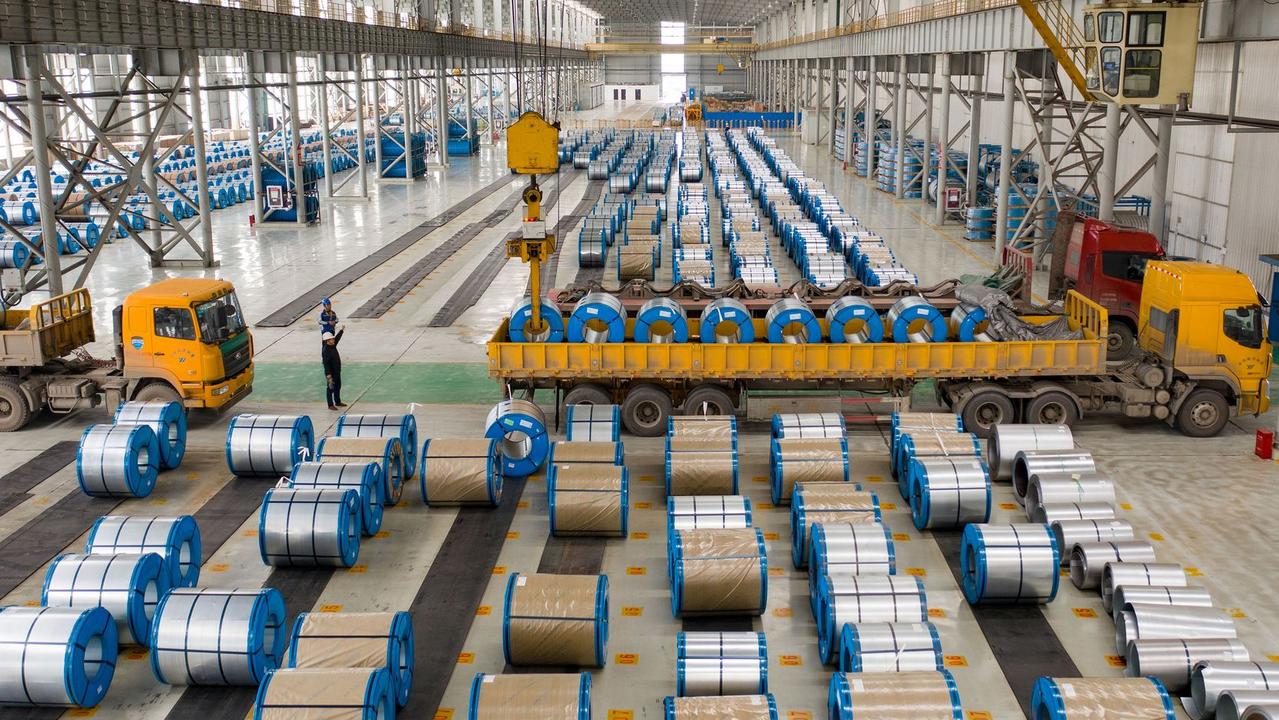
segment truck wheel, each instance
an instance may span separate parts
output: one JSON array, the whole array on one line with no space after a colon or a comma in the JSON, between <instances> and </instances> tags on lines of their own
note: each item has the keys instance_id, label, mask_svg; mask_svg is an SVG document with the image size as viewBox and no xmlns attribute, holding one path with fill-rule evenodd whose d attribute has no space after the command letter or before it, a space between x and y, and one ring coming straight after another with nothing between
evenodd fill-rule
<instances>
[{"instance_id":1,"label":"truck wheel","mask_svg":"<svg viewBox=\"0 0 1279 720\"><path fill-rule=\"evenodd\" d=\"M613 403L612 397L606 388L594 383L584 383L573 386L566 394L564 400L565 405L581 404L586 405L608 405Z\"/></svg>"},{"instance_id":2,"label":"truck wheel","mask_svg":"<svg viewBox=\"0 0 1279 720\"><path fill-rule=\"evenodd\" d=\"M157 381L148 383L135 392L132 400L140 402L182 402L182 398L174 388L166 383Z\"/></svg>"},{"instance_id":3,"label":"truck wheel","mask_svg":"<svg viewBox=\"0 0 1279 720\"><path fill-rule=\"evenodd\" d=\"M736 408L729 393L719 386L704 384L696 387L688 393L682 407L684 415L722 415L731 416L736 414Z\"/></svg>"},{"instance_id":4,"label":"truck wheel","mask_svg":"<svg viewBox=\"0 0 1279 720\"><path fill-rule=\"evenodd\" d=\"M1229 405L1224 397L1215 390L1201 388L1194 391L1181 404L1176 417L1176 426L1184 435L1192 437L1209 437L1218 434L1229 420Z\"/></svg>"},{"instance_id":5,"label":"truck wheel","mask_svg":"<svg viewBox=\"0 0 1279 720\"><path fill-rule=\"evenodd\" d=\"M977 393L965 403L961 414L965 431L974 433L982 438L988 438L993 434L993 430L996 425L1016 422L1015 411L1012 401L1003 393L997 390L986 390Z\"/></svg>"},{"instance_id":6,"label":"truck wheel","mask_svg":"<svg viewBox=\"0 0 1279 720\"><path fill-rule=\"evenodd\" d=\"M669 393L658 385L642 384L633 387L629 390L622 404L620 411L623 423L632 434L642 437L656 437L665 434L673 406Z\"/></svg>"},{"instance_id":7,"label":"truck wheel","mask_svg":"<svg viewBox=\"0 0 1279 720\"><path fill-rule=\"evenodd\" d=\"M19 430L29 422L31 415L31 410L24 395L17 384L4 378L0 383L0 432L11 432Z\"/></svg>"},{"instance_id":8,"label":"truck wheel","mask_svg":"<svg viewBox=\"0 0 1279 720\"><path fill-rule=\"evenodd\" d=\"M1032 399L1028 404L1023 422L1035 424L1056 424L1070 426L1079 420L1079 411L1074 399L1064 392L1056 391L1048 391Z\"/></svg>"},{"instance_id":9,"label":"truck wheel","mask_svg":"<svg viewBox=\"0 0 1279 720\"><path fill-rule=\"evenodd\" d=\"M1109 323L1107 342L1107 360L1112 361L1126 360L1134 355L1137 348L1137 341L1134 330L1125 322L1113 320Z\"/></svg>"}]
</instances>

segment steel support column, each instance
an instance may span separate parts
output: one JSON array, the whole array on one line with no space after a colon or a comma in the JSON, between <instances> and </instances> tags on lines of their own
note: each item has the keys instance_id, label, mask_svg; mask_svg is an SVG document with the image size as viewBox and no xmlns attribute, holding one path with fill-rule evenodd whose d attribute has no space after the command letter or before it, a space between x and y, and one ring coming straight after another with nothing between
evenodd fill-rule
<instances>
[{"instance_id":1,"label":"steel support column","mask_svg":"<svg viewBox=\"0 0 1279 720\"><path fill-rule=\"evenodd\" d=\"M305 225L306 221L303 164L303 141L301 132L297 58L296 54L289 52L286 56L287 86L287 94L289 109L289 136L286 145L287 156L285 161L291 165L293 176L292 185L295 192L294 204L297 225Z\"/></svg>"},{"instance_id":2,"label":"steel support column","mask_svg":"<svg viewBox=\"0 0 1279 720\"><path fill-rule=\"evenodd\" d=\"M57 237L57 227L52 189L50 158L43 96L42 77L46 71L44 57L39 47L29 46L24 49L27 73L27 110L38 200L43 253L49 294L53 296L63 294L62 272Z\"/></svg>"},{"instance_id":3,"label":"steel support column","mask_svg":"<svg viewBox=\"0 0 1279 720\"><path fill-rule=\"evenodd\" d=\"M1098 217L1104 222L1113 222L1116 184L1118 153L1120 134L1120 107L1115 103L1106 104L1101 171L1098 177Z\"/></svg>"},{"instance_id":4,"label":"steel support column","mask_svg":"<svg viewBox=\"0 0 1279 720\"><path fill-rule=\"evenodd\" d=\"M1172 116L1160 116L1157 122L1157 140L1156 161L1154 172L1149 221L1149 231L1163 243L1165 239L1166 229L1168 178L1173 121Z\"/></svg>"},{"instance_id":5,"label":"steel support column","mask_svg":"<svg viewBox=\"0 0 1279 720\"><path fill-rule=\"evenodd\" d=\"M906 55L898 55L894 87L894 118L892 123L895 145L895 175L894 180L895 198L903 198L904 194L905 176L904 172L907 134L906 123L905 63Z\"/></svg>"},{"instance_id":6,"label":"steel support column","mask_svg":"<svg viewBox=\"0 0 1279 720\"><path fill-rule=\"evenodd\" d=\"M212 206L210 195L205 132L202 109L204 98L200 79L201 67L198 51L185 49L182 54L183 69L188 75L188 104L196 169L196 190L198 205L200 240L203 250L201 260L204 267L212 267L216 265L213 252Z\"/></svg>"},{"instance_id":7,"label":"steel support column","mask_svg":"<svg viewBox=\"0 0 1279 720\"><path fill-rule=\"evenodd\" d=\"M866 144L867 177L873 179L875 175L876 141L878 135L877 106L878 83L877 78L877 57L872 54L869 58L869 71L867 85L867 95L864 113L864 124L863 139Z\"/></svg>"},{"instance_id":8,"label":"steel support column","mask_svg":"<svg viewBox=\"0 0 1279 720\"><path fill-rule=\"evenodd\" d=\"M1004 52L1003 92L1003 126L1001 130L999 181L997 203L997 216L995 230L995 262L1001 264L1009 233L1009 204L1011 188L1011 174L1013 131L1016 101L1015 52Z\"/></svg>"},{"instance_id":9,"label":"steel support column","mask_svg":"<svg viewBox=\"0 0 1279 720\"><path fill-rule=\"evenodd\" d=\"M941 55L938 59L942 63L938 146L938 161L937 165L938 181L937 197L934 210L934 224L939 225L943 224L945 220L945 203L944 199L948 173L950 132L951 74L950 59L949 55Z\"/></svg>"}]
</instances>

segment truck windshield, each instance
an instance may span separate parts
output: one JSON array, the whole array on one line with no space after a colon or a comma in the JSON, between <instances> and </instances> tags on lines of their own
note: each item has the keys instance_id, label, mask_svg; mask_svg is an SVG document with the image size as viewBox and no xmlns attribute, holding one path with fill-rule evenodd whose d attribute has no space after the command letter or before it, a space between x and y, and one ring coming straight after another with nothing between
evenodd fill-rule
<instances>
[{"instance_id":1,"label":"truck windshield","mask_svg":"<svg viewBox=\"0 0 1279 720\"><path fill-rule=\"evenodd\" d=\"M1262 328L1262 314L1260 306L1254 305L1228 309L1224 310L1223 331L1225 335L1244 347L1256 349L1261 347L1263 335Z\"/></svg>"},{"instance_id":2,"label":"truck windshield","mask_svg":"<svg viewBox=\"0 0 1279 720\"><path fill-rule=\"evenodd\" d=\"M245 328L243 318L236 294L233 292L210 301L196 305L195 310L200 329L201 341L210 344L219 342L237 334Z\"/></svg>"},{"instance_id":3,"label":"truck windshield","mask_svg":"<svg viewBox=\"0 0 1279 720\"><path fill-rule=\"evenodd\" d=\"M1108 277L1140 283L1143 281L1147 261L1162 259L1162 255L1155 253L1124 251L1103 251L1102 256L1102 272Z\"/></svg>"}]
</instances>

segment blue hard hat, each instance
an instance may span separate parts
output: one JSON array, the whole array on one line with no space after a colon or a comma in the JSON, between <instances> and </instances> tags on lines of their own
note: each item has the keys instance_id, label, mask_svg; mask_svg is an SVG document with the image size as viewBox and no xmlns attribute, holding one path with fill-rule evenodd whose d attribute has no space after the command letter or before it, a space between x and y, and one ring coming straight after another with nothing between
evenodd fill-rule
<instances>
[{"instance_id":1,"label":"blue hard hat","mask_svg":"<svg viewBox=\"0 0 1279 720\"><path fill-rule=\"evenodd\" d=\"M326 297L322 300L322 304L325 305L330 305L331 303L331 299Z\"/></svg>"}]
</instances>

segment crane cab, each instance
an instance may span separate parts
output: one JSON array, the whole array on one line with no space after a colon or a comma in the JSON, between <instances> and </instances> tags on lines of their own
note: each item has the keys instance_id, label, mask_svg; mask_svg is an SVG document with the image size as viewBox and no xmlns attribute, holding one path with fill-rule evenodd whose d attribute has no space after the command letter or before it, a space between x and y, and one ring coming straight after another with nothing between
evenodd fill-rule
<instances>
[{"instance_id":1,"label":"crane cab","mask_svg":"<svg viewBox=\"0 0 1279 720\"><path fill-rule=\"evenodd\" d=\"M1083 42L1087 87L1096 99L1121 104L1146 105L1189 104L1193 88L1199 31L1201 3L1133 2L1118 2L1084 7Z\"/></svg>"}]
</instances>

